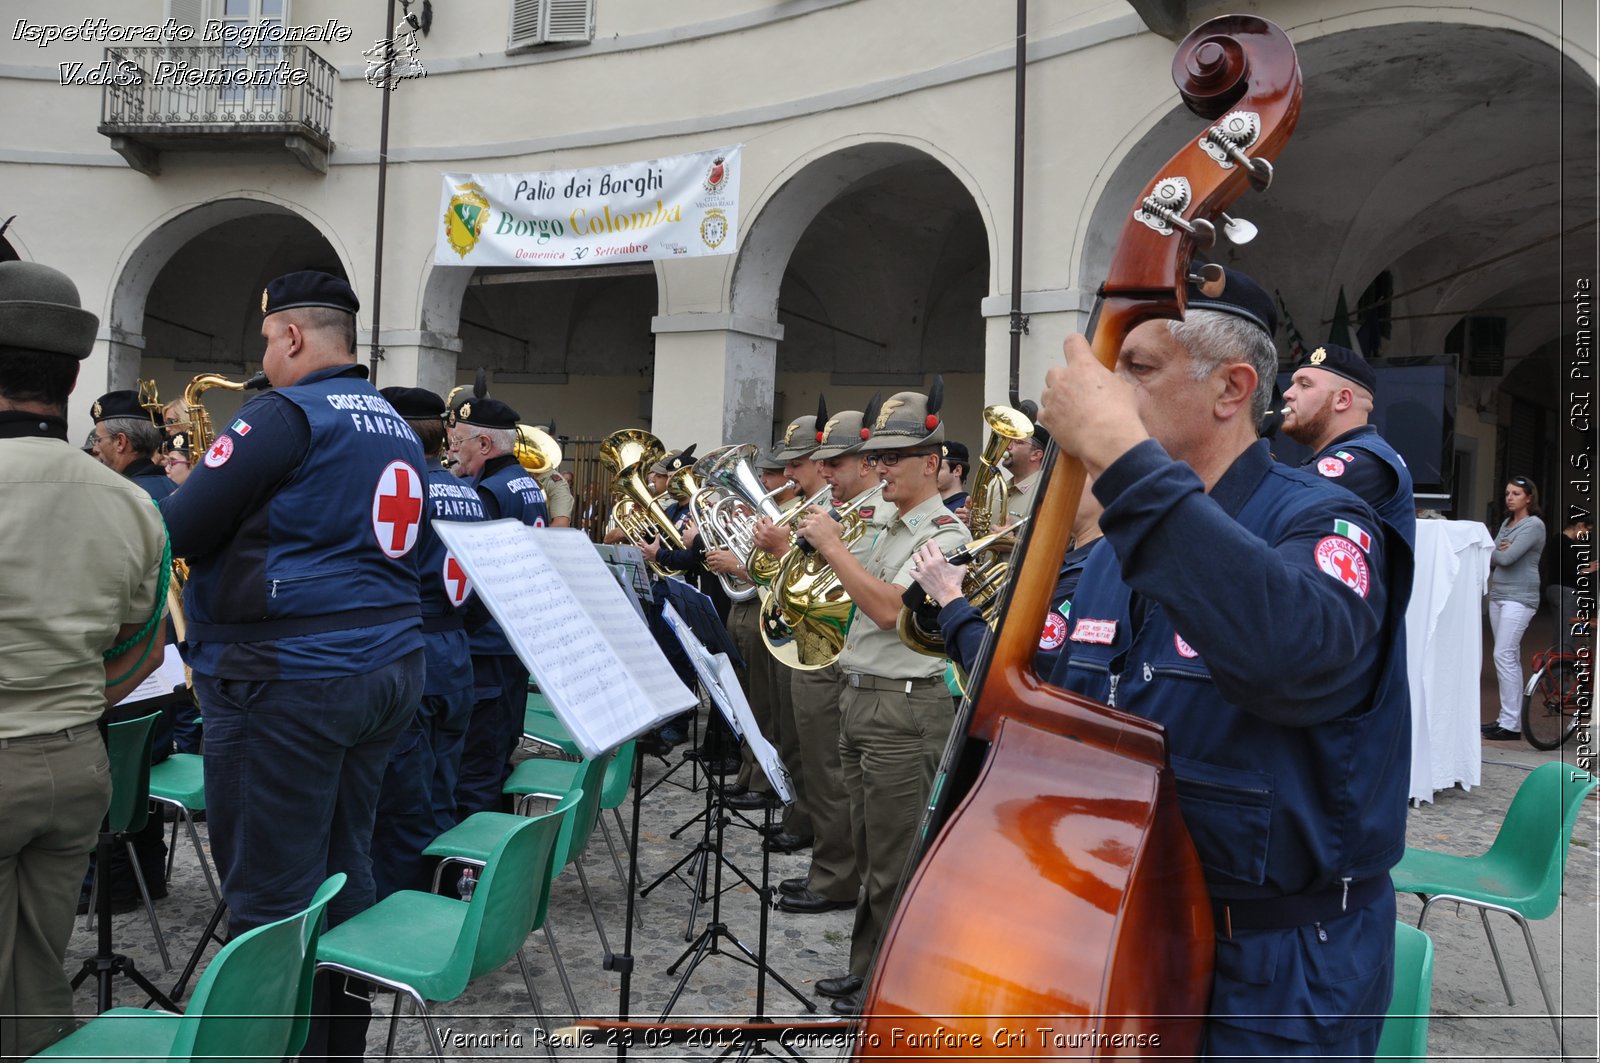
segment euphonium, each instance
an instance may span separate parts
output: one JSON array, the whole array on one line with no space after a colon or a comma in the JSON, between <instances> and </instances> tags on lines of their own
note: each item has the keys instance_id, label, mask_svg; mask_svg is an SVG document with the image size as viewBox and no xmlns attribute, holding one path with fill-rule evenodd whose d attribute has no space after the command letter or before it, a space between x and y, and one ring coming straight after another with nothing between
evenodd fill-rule
<instances>
[{"instance_id":1,"label":"euphonium","mask_svg":"<svg viewBox=\"0 0 1600 1063\"><path fill-rule=\"evenodd\" d=\"M770 652L785 665L798 670L817 670L835 662L843 648L854 606L831 566L815 551L798 545L785 554L778 571L769 588L762 592L761 633ZM877 490L869 489L834 514L841 522L840 539L847 546L859 538L869 525L858 515L861 506L882 496Z\"/></svg>"},{"instance_id":2,"label":"euphonium","mask_svg":"<svg viewBox=\"0 0 1600 1063\"><path fill-rule=\"evenodd\" d=\"M791 486L791 480L771 492L765 492L753 463L760 450L753 444L737 444L716 449L699 459L692 468L702 485L690 498L691 513L709 549L727 549L745 565L754 549L753 527L760 514L775 521L782 520L782 513L771 498ZM748 579L718 572L718 580L731 601L746 601L756 593L757 586Z\"/></svg>"},{"instance_id":3,"label":"euphonium","mask_svg":"<svg viewBox=\"0 0 1600 1063\"><path fill-rule=\"evenodd\" d=\"M992 549L1020 526L1022 522L1003 533L989 534L995 511L1004 513L1005 485L999 473L1001 460L1011 442L1030 437L1035 429L1030 419L1019 411L1004 405L987 406L982 415L992 431L975 467L968 505L972 542L959 552L966 560L957 563L970 565L963 581L963 594L991 626L994 622L994 612L1009 574L1009 554ZM932 656L947 656L944 639L936 624L937 608L928 609L926 595L919 596L916 605L903 607L897 623L897 631L906 646ZM907 599L915 597L908 590Z\"/></svg>"}]
</instances>

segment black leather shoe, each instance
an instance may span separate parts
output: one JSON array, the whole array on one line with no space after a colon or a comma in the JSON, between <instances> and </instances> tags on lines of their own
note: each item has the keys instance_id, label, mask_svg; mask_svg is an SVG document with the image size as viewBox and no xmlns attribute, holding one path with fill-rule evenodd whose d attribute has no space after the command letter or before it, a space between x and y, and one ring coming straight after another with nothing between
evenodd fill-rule
<instances>
[{"instance_id":1,"label":"black leather shoe","mask_svg":"<svg viewBox=\"0 0 1600 1063\"><path fill-rule=\"evenodd\" d=\"M1508 730L1496 724L1493 728L1484 731L1483 736L1487 741L1519 741L1523 738L1521 732Z\"/></svg>"},{"instance_id":2,"label":"black leather shoe","mask_svg":"<svg viewBox=\"0 0 1600 1063\"><path fill-rule=\"evenodd\" d=\"M814 988L818 994L832 998L846 998L861 991L864 984L862 979L858 976L847 974L839 977L821 979L816 982Z\"/></svg>"},{"instance_id":3,"label":"black leather shoe","mask_svg":"<svg viewBox=\"0 0 1600 1063\"><path fill-rule=\"evenodd\" d=\"M758 824L755 829L764 837L770 838L785 832L781 822L776 822L771 824Z\"/></svg>"},{"instance_id":4,"label":"black leather shoe","mask_svg":"<svg viewBox=\"0 0 1600 1063\"><path fill-rule=\"evenodd\" d=\"M807 875L781 880L778 886L779 892L785 895L795 895L809 891L809 881Z\"/></svg>"},{"instance_id":5,"label":"black leather shoe","mask_svg":"<svg viewBox=\"0 0 1600 1063\"><path fill-rule=\"evenodd\" d=\"M859 990L847 996L832 1000L831 1009L837 1015L852 1017L860 1013L864 1004L864 990Z\"/></svg>"},{"instance_id":6,"label":"black leather shoe","mask_svg":"<svg viewBox=\"0 0 1600 1063\"><path fill-rule=\"evenodd\" d=\"M745 810L755 810L768 807L770 794L748 791L728 798L725 803L730 807Z\"/></svg>"},{"instance_id":7,"label":"black leather shoe","mask_svg":"<svg viewBox=\"0 0 1600 1063\"><path fill-rule=\"evenodd\" d=\"M814 837L807 835L795 835L784 831L767 838L762 847L769 853L782 854L796 852L810 847L814 841Z\"/></svg>"},{"instance_id":8,"label":"black leather shoe","mask_svg":"<svg viewBox=\"0 0 1600 1063\"><path fill-rule=\"evenodd\" d=\"M736 783L729 783L724 786L722 791L725 797L732 797L741 795L748 792L748 787L742 784Z\"/></svg>"},{"instance_id":9,"label":"black leather shoe","mask_svg":"<svg viewBox=\"0 0 1600 1063\"><path fill-rule=\"evenodd\" d=\"M855 900L831 900L817 894L806 888L800 892L783 896L778 902L777 907L782 911L805 914L810 914L851 908L855 907Z\"/></svg>"}]
</instances>

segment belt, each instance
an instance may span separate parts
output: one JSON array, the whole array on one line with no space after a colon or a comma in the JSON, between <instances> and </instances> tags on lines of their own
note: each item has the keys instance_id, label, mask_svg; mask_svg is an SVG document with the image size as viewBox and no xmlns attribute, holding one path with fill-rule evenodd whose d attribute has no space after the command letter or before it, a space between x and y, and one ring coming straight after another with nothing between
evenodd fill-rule
<instances>
[{"instance_id":1,"label":"belt","mask_svg":"<svg viewBox=\"0 0 1600 1063\"><path fill-rule=\"evenodd\" d=\"M305 617L291 617L234 623L210 623L191 620L186 626L185 638L188 643L205 642L222 642L227 643L258 642L358 628L374 627L420 616L420 608L415 602L383 608L356 609Z\"/></svg>"},{"instance_id":2,"label":"belt","mask_svg":"<svg viewBox=\"0 0 1600 1063\"><path fill-rule=\"evenodd\" d=\"M62 739L77 740L93 734L98 736L99 726L95 723L88 723L49 733L9 738L0 738L0 749L19 744L38 743Z\"/></svg>"},{"instance_id":3,"label":"belt","mask_svg":"<svg viewBox=\"0 0 1600 1063\"><path fill-rule=\"evenodd\" d=\"M1246 899L1212 899L1212 907L1218 933L1231 938L1234 929L1284 929L1328 922L1371 903L1394 888L1389 878L1385 875L1358 881L1349 881L1329 890L1283 897Z\"/></svg>"},{"instance_id":4,"label":"belt","mask_svg":"<svg viewBox=\"0 0 1600 1063\"><path fill-rule=\"evenodd\" d=\"M459 614L450 614L442 616L422 618L421 631L425 634L456 630L464 630L465 625L463 617Z\"/></svg>"},{"instance_id":5,"label":"belt","mask_svg":"<svg viewBox=\"0 0 1600 1063\"><path fill-rule=\"evenodd\" d=\"M944 686L943 676L921 677L906 679L893 679L858 673L845 673L847 684L852 687L885 691L897 691L908 694L919 687Z\"/></svg>"}]
</instances>

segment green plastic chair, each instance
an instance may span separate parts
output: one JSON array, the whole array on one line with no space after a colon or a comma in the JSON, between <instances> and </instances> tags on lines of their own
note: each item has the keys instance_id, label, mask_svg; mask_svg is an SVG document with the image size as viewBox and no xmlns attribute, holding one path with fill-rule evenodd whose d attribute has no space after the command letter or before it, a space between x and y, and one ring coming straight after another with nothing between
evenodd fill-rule
<instances>
[{"instance_id":1,"label":"green plastic chair","mask_svg":"<svg viewBox=\"0 0 1600 1063\"><path fill-rule=\"evenodd\" d=\"M177 814L173 822L168 854L167 873L171 875L177 840L178 821L182 819L214 900L221 902L221 896L195 827L194 812L205 812L204 768L202 755L174 753L166 760L150 767L149 791L151 800L173 809Z\"/></svg>"},{"instance_id":2,"label":"green plastic chair","mask_svg":"<svg viewBox=\"0 0 1600 1063\"><path fill-rule=\"evenodd\" d=\"M502 835L485 862L470 902L408 889L395 893L324 934L318 947L317 967L373 981L396 993L385 1059L392 1057L403 995L415 1003L437 1060L443 1060L443 1047L425 1001L456 1000L474 978L497 969L515 955L535 1012L548 1035L549 1028L522 949L540 911L540 893L548 894L549 866L562 824L570 820L571 805L532 819L493 813L477 813L466 822L493 815Z\"/></svg>"},{"instance_id":3,"label":"green plastic chair","mask_svg":"<svg viewBox=\"0 0 1600 1063\"><path fill-rule=\"evenodd\" d=\"M1490 849L1480 856L1463 857L1409 848L1391 874L1396 891L1414 893L1425 902L1417 924L1419 931L1434 904L1453 901L1477 907L1509 1002L1516 1003L1488 917L1490 911L1506 913L1520 926L1559 1046L1562 1041L1560 1024L1527 921L1548 918L1559 904L1570 840L1583 799L1598 784L1594 777L1561 762L1548 762L1535 769L1520 786Z\"/></svg>"},{"instance_id":4,"label":"green plastic chair","mask_svg":"<svg viewBox=\"0 0 1600 1063\"><path fill-rule=\"evenodd\" d=\"M107 750L111 776L112 798L105 822L105 831L118 836L126 847L133 872L164 968L170 972L172 967L158 918L131 837L144 828L148 820L153 726L160 715L158 711L143 717L107 724ZM86 931L91 927L98 911L96 900L102 881L101 869L96 866L84 926Z\"/></svg>"},{"instance_id":5,"label":"green plastic chair","mask_svg":"<svg viewBox=\"0 0 1600 1063\"><path fill-rule=\"evenodd\" d=\"M343 874L335 874L319 888L310 906L300 913L243 934L225 947L205 970L184 1015L134 1008L118 1008L105 1012L34 1058L62 1060L175 1061L246 1058L279 1059L296 1055L306 1042L311 1004L311 960L324 910L346 881Z\"/></svg>"},{"instance_id":6,"label":"green plastic chair","mask_svg":"<svg viewBox=\"0 0 1600 1063\"><path fill-rule=\"evenodd\" d=\"M522 736L526 740L555 751L564 756L575 759L581 757L581 751L569 731L556 715L545 696L536 691L529 693L526 703Z\"/></svg>"},{"instance_id":7,"label":"green plastic chair","mask_svg":"<svg viewBox=\"0 0 1600 1063\"><path fill-rule=\"evenodd\" d=\"M1428 934L1397 921L1393 997L1382 1029L1374 1063L1397 1063L1404 1060L1426 1060L1432 984L1434 947Z\"/></svg>"},{"instance_id":8,"label":"green plastic chair","mask_svg":"<svg viewBox=\"0 0 1600 1063\"><path fill-rule=\"evenodd\" d=\"M632 787L636 740L629 740L610 755L600 785L597 823L610 853L619 884L626 890L628 886L619 851L603 815L606 810L611 812L623 840L623 848L628 847L628 834L618 810L626 799ZM549 759L532 759L518 765L517 792L533 794L560 794L581 783L581 775L587 762ZM511 792L512 782L508 779L507 792Z\"/></svg>"}]
</instances>

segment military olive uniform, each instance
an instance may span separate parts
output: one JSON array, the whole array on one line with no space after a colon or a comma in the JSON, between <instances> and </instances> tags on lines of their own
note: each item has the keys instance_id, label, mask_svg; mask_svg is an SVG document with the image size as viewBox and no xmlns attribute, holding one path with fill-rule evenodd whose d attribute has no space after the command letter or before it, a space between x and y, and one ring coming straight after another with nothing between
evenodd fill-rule
<instances>
[{"instance_id":1,"label":"military olive uniform","mask_svg":"<svg viewBox=\"0 0 1600 1063\"><path fill-rule=\"evenodd\" d=\"M1006 502L1005 523L1014 524L1030 514L1037 497L1041 470L1013 480L1006 491Z\"/></svg>"},{"instance_id":2,"label":"military olive uniform","mask_svg":"<svg viewBox=\"0 0 1600 1063\"><path fill-rule=\"evenodd\" d=\"M575 502L569 479L558 470L554 470L536 478L545 493L547 512L552 520L564 517L572 520L575 510Z\"/></svg>"},{"instance_id":3,"label":"military olive uniform","mask_svg":"<svg viewBox=\"0 0 1600 1063\"><path fill-rule=\"evenodd\" d=\"M841 700L840 755L849 804L857 871L866 890L857 906L849 973L865 979L884 929L953 720L953 703L944 685L945 661L905 647L892 627L885 630L859 611L855 616L838 663L846 681ZM870 576L907 588L913 581L911 559L922 544L931 540L948 553L971 539L967 527L948 512L935 493L903 515L892 511L868 548L862 564Z\"/></svg>"},{"instance_id":4,"label":"military olive uniform","mask_svg":"<svg viewBox=\"0 0 1600 1063\"><path fill-rule=\"evenodd\" d=\"M846 687L844 673L836 662L818 670L790 670L790 681L800 761L806 781L806 799L814 836L808 886L815 895L834 901L856 901L860 884L851 826L849 794L845 787L839 744L841 698ZM895 508L881 501L882 484L867 489L868 498L855 513L868 525L850 547L852 555L864 564L881 531L895 515Z\"/></svg>"}]
</instances>

